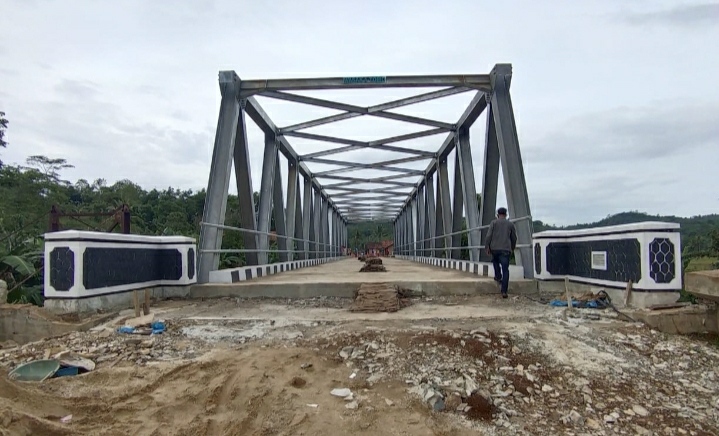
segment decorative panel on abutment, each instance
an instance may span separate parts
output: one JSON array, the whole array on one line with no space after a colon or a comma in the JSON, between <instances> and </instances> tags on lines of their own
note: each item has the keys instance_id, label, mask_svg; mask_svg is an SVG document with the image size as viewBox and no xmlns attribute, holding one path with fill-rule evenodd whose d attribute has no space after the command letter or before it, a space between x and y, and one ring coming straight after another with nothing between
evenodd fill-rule
<instances>
[{"instance_id":1,"label":"decorative panel on abutment","mask_svg":"<svg viewBox=\"0 0 719 436\"><path fill-rule=\"evenodd\" d=\"M633 289L639 291L677 291L682 288L681 263L680 226L674 223L644 222L633 224L566 231L547 231L534 234L534 258L535 278L539 280L558 280L567 277L572 281L615 288L625 288L630 280L633 284Z\"/></svg>"},{"instance_id":2,"label":"decorative panel on abutment","mask_svg":"<svg viewBox=\"0 0 719 436\"><path fill-rule=\"evenodd\" d=\"M63 231L45 234L45 254L46 264L44 278L44 291L46 299L78 299L118 293L158 286L186 285L196 283L195 267L196 257L195 239L181 236L149 236L77 231Z\"/></svg>"}]
</instances>

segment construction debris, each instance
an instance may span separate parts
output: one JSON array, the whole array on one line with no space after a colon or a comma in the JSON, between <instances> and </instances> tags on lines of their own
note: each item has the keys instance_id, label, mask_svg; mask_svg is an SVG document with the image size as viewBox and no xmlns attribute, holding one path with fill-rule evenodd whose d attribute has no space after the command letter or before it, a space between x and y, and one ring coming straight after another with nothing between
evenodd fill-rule
<instances>
[{"instance_id":1,"label":"construction debris","mask_svg":"<svg viewBox=\"0 0 719 436\"><path fill-rule=\"evenodd\" d=\"M410 304L408 296L405 292L400 290L396 287L385 283L366 283L361 285L356 295L355 303L350 307L350 311L357 312L395 312Z\"/></svg>"},{"instance_id":2,"label":"construction debris","mask_svg":"<svg viewBox=\"0 0 719 436\"><path fill-rule=\"evenodd\" d=\"M372 257L374 258L369 258L366 260L366 264L369 265L381 265L383 264L382 259L377 257Z\"/></svg>"},{"instance_id":3,"label":"construction debris","mask_svg":"<svg viewBox=\"0 0 719 436\"><path fill-rule=\"evenodd\" d=\"M384 265L378 264L374 264L366 263L360 270L359 272L385 272L387 271Z\"/></svg>"}]
</instances>

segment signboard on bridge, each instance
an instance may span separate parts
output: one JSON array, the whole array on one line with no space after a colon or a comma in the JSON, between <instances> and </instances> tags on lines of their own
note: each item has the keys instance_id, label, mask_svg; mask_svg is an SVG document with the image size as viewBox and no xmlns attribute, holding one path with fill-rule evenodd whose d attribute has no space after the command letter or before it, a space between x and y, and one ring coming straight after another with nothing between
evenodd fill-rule
<instances>
[{"instance_id":1,"label":"signboard on bridge","mask_svg":"<svg viewBox=\"0 0 719 436\"><path fill-rule=\"evenodd\" d=\"M342 79L344 84L355 84L376 83L386 83L386 77L382 76L372 76L370 77L346 77Z\"/></svg>"}]
</instances>

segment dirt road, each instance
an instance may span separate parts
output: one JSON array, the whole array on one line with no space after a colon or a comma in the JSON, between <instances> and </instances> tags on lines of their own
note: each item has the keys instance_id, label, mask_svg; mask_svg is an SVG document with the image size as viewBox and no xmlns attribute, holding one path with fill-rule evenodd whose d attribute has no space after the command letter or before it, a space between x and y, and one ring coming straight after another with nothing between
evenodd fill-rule
<instances>
[{"instance_id":1,"label":"dirt road","mask_svg":"<svg viewBox=\"0 0 719 436\"><path fill-rule=\"evenodd\" d=\"M111 325L88 333L70 335L12 349L0 349L0 364L9 367L65 348L91 357L99 363L96 371L80 376L51 379L41 383L17 383L0 377L0 435L321 435L354 434L380 435L561 434L716 434L719 427L719 349L705 341L667 336L637 324L620 321L609 312L577 311L592 317L566 317L563 311L520 298L504 301L492 296L471 299L420 301L393 316L347 313L349 301L333 300L295 302L226 300L206 302L168 302L156 308L168 324L168 333L140 341L114 332ZM330 394L335 389L350 389L351 395L346 398Z\"/></svg>"}]
</instances>

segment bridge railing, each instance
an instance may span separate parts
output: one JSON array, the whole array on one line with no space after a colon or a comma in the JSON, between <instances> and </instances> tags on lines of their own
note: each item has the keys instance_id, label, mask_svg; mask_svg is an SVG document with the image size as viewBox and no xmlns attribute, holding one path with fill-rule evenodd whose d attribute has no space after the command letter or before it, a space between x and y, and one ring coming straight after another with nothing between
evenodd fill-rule
<instances>
[{"instance_id":1,"label":"bridge railing","mask_svg":"<svg viewBox=\"0 0 719 436\"><path fill-rule=\"evenodd\" d=\"M433 241L440 240L445 240L457 235L462 235L474 231L488 229L491 225L484 225L476 227L462 230L446 234L439 235L399 245L395 247L395 253L413 256L422 256L429 257L428 255L432 252L434 257L441 257L437 254L444 252L445 257L459 259L459 254L455 256L447 256L454 250L458 250L467 249L484 249L485 245L450 246L448 247L443 244L437 244ZM532 220L531 215L522 217L510 219L511 222L517 222L525 220ZM516 248L522 248L531 247L531 244L518 244ZM428 246L420 245L426 242L434 243Z\"/></svg>"},{"instance_id":2,"label":"bridge railing","mask_svg":"<svg viewBox=\"0 0 719 436\"><path fill-rule=\"evenodd\" d=\"M300 249L251 249L218 249L200 250L201 253L270 253L274 252L279 253L291 253L293 259L302 259L319 258L336 257L342 255L342 246L334 243L324 243L312 240L293 237L274 233L217 224L201 222L200 227L207 226L224 230L237 231L244 234L273 237L279 239L283 239L289 242L295 242L308 243L310 247L320 247L321 249L310 250ZM298 257L293 256L298 254Z\"/></svg>"}]
</instances>

